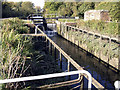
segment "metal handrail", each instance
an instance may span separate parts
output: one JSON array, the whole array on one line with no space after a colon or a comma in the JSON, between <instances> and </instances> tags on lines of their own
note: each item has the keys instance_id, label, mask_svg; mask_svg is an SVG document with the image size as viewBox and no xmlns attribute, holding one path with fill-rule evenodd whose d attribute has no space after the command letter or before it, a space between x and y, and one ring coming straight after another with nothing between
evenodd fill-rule
<instances>
[{"instance_id":1,"label":"metal handrail","mask_svg":"<svg viewBox=\"0 0 120 90\"><path fill-rule=\"evenodd\" d=\"M92 85L92 77L90 73L88 71L84 70L80 70L76 71L67 72L57 73L44 75L33 76L25 77L10 79L0 80L0 84L9 83L17 82L26 81L35 80L42 79L46 79L51 78L60 77L72 75L79 74L79 75L82 74L86 74L88 77L88 88L91 89Z\"/></svg>"}]
</instances>

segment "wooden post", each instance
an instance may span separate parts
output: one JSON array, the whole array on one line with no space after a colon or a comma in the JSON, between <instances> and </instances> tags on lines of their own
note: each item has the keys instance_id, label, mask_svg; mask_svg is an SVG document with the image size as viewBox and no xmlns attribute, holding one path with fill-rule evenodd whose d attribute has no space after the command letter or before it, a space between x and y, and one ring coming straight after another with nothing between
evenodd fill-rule
<instances>
[{"instance_id":1,"label":"wooden post","mask_svg":"<svg viewBox=\"0 0 120 90\"><path fill-rule=\"evenodd\" d=\"M71 43L72 41L72 27L70 27L71 29L71 38L70 36L71 39Z\"/></svg>"},{"instance_id":2,"label":"wooden post","mask_svg":"<svg viewBox=\"0 0 120 90\"><path fill-rule=\"evenodd\" d=\"M70 70L70 61L68 59L68 73Z\"/></svg>"},{"instance_id":3,"label":"wooden post","mask_svg":"<svg viewBox=\"0 0 120 90\"><path fill-rule=\"evenodd\" d=\"M109 46L108 55L109 53L108 58L108 66L109 64L110 58L111 46L111 36L109 39Z\"/></svg>"},{"instance_id":4,"label":"wooden post","mask_svg":"<svg viewBox=\"0 0 120 90\"><path fill-rule=\"evenodd\" d=\"M83 30L82 32L82 38L83 36ZM82 47L83 45L83 39L82 41Z\"/></svg>"},{"instance_id":5,"label":"wooden post","mask_svg":"<svg viewBox=\"0 0 120 90\"><path fill-rule=\"evenodd\" d=\"M95 31L94 33L92 43L92 45L94 46L95 36ZM93 49L93 51L94 49L93 54L96 55L95 52L96 52L95 48L93 46Z\"/></svg>"},{"instance_id":6,"label":"wooden post","mask_svg":"<svg viewBox=\"0 0 120 90\"><path fill-rule=\"evenodd\" d=\"M52 56L52 42L50 46L51 46L50 49L51 49L50 52Z\"/></svg>"},{"instance_id":7,"label":"wooden post","mask_svg":"<svg viewBox=\"0 0 120 90\"><path fill-rule=\"evenodd\" d=\"M60 36L61 34L61 21L60 23Z\"/></svg>"},{"instance_id":8,"label":"wooden post","mask_svg":"<svg viewBox=\"0 0 120 90\"><path fill-rule=\"evenodd\" d=\"M60 25L62 26L61 30L61 34L63 37L63 23Z\"/></svg>"},{"instance_id":9,"label":"wooden post","mask_svg":"<svg viewBox=\"0 0 120 90\"><path fill-rule=\"evenodd\" d=\"M50 47L51 44L49 40L49 53L50 55L50 50L51 48L50 49L51 45Z\"/></svg>"},{"instance_id":10,"label":"wooden post","mask_svg":"<svg viewBox=\"0 0 120 90\"><path fill-rule=\"evenodd\" d=\"M47 46L46 51L49 55L49 40L47 40Z\"/></svg>"},{"instance_id":11,"label":"wooden post","mask_svg":"<svg viewBox=\"0 0 120 90\"><path fill-rule=\"evenodd\" d=\"M64 36L66 39L66 26L64 24Z\"/></svg>"},{"instance_id":12,"label":"wooden post","mask_svg":"<svg viewBox=\"0 0 120 90\"><path fill-rule=\"evenodd\" d=\"M84 76L82 76L82 79L80 83L81 84L80 89L80 90L84 90Z\"/></svg>"},{"instance_id":13,"label":"wooden post","mask_svg":"<svg viewBox=\"0 0 120 90\"><path fill-rule=\"evenodd\" d=\"M118 73L120 73L120 48L118 50ZM118 40L120 40L120 37L118 37ZM119 26L120 28L120 23ZM120 43L119 46L120 47Z\"/></svg>"},{"instance_id":14,"label":"wooden post","mask_svg":"<svg viewBox=\"0 0 120 90\"><path fill-rule=\"evenodd\" d=\"M54 57L56 61L56 47L54 45Z\"/></svg>"},{"instance_id":15,"label":"wooden post","mask_svg":"<svg viewBox=\"0 0 120 90\"><path fill-rule=\"evenodd\" d=\"M60 51L59 55L60 53L60 67L62 70L62 55Z\"/></svg>"},{"instance_id":16,"label":"wooden post","mask_svg":"<svg viewBox=\"0 0 120 90\"><path fill-rule=\"evenodd\" d=\"M37 32L38 26L35 26L35 34L37 34Z\"/></svg>"},{"instance_id":17,"label":"wooden post","mask_svg":"<svg viewBox=\"0 0 120 90\"><path fill-rule=\"evenodd\" d=\"M89 35L88 31L87 33L86 42L88 42ZM88 49L88 45L86 43L87 49L88 52L89 50ZM90 50L90 52L91 52L91 51Z\"/></svg>"},{"instance_id":18,"label":"wooden post","mask_svg":"<svg viewBox=\"0 0 120 90\"><path fill-rule=\"evenodd\" d=\"M68 68L67 66L68 70L66 71L70 72L70 61L68 60L67 59L68 63ZM68 80L71 80L71 76L68 76Z\"/></svg>"},{"instance_id":19,"label":"wooden post","mask_svg":"<svg viewBox=\"0 0 120 90\"><path fill-rule=\"evenodd\" d=\"M49 53L47 52L48 48L48 41L46 37L45 43L46 53Z\"/></svg>"},{"instance_id":20,"label":"wooden post","mask_svg":"<svg viewBox=\"0 0 120 90\"><path fill-rule=\"evenodd\" d=\"M67 40L69 40L69 33L68 35L69 31L69 27L67 25Z\"/></svg>"},{"instance_id":21,"label":"wooden post","mask_svg":"<svg viewBox=\"0 0 120 90\"><path fill-rule=\"evenodd\" d=\"M77 38L77 45L79 48L79 39ZM77 28L77 34L78 32L77 36L78 38L79 36L79 30Z\"/></svg>"},{"instance_id":22,"label":"wooden post","mask_svg":"<svg viewBox=\"0 0 120 90\"><path fill-rule=\"evenodd\" d=\"M67 38L67 26L65 24L65 28L66 40Z\"/></svg>"},{"instance_id":23,"label":"wooden post","mask_svg":"<svg viewBox=\"0 0 120 90\"><path fill-rule=\"evenodd\" d=\"M99 56L99 61L101 58L101 54L102 44L101 43L102 39L102 35L100 35L100 39L99 46L100 44Z\"/></svg>"}]
</instances>

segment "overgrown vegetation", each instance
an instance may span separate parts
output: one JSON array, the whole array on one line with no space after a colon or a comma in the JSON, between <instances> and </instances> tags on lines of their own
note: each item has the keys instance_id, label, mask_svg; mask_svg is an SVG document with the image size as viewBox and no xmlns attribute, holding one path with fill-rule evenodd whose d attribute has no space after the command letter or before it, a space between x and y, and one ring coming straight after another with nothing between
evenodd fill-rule
<instances>
[{"instance_id":1,"label":"overgrown vegetation","mask_svg":"<svg viewBox=\"0 0 120 90\"><path fill-rule=\"evenodd\" d=\"M112 43L110 45L109 40L100 39L100 37L92 35L87 34L80 31L74 31L69 28L69 29L66 33L64 29L62 30L62 34L61 34L62 36L66 38L67 37L65 37L67 32L70 41L77 45L78 45L78 40L79 42L79 46L84 49L91 53L99 58L99 57L104 60L112 60L116 61L117 58L118 60L119 54L118 52L119 48L119 44L114 42L110 42ZM59 33L59 28L58 31Z\"/></svg>"},{"instance_id":2,"label":"overgrown vegetation","mask_svg":"<svg viewBox=\"0 0 120 90\"><path fill-rule=\"evenodd\" d=\"M112 21L120 21L120 2L46 2L44 7L45 11L45 13L53 13L51 14L55 13L54 14L56 13L60 16L78 16L83 19L84 17L84 13L89 10L95 9L100 10L108 10L109 12L110 18L111 16Z\"/></svg>"},{"instance_id":3,"label":"overgrown vegetation","mask_svg":"<svg viewBox=\"0 0 120 90\"><path fill-rule=\"evenodd\" d=\"M112 21L120 21L120 1L118 2L102 2L97 5L95 9L98 10L108 10L109 12L110 18L111 16Z\"/></svg>"},{"instance_id":4,"label":"overgrown vegetation","mask_svg":"<svg viewBox=\"0 0 120 90\"><path fill-rule=\"evenodd\" d=\"M3 21L3 30L7 30L6 29L9 31L13 30L14 32L14 33L18 34L22 34L25 33L23 34L28 33L30 32L30 28L29 28L23 24L25 24L25 22L24 21L18 18L10 18L12 19L7 19Z\"/></svg>"},{"instance_id":5,"label":"overgrown vegetation","mask_svg":"<svg viewBox=\"0 0 120 90\"><path fill-rule=\"evenodd\" d=\"M26 17L30 14L35 13L34 3L33 5L33 3L28 1L29 2L2 2L2 16L3 18L14 17Z\"/></svg>"},{"instance_id":6,"label":"overgrown vegetation","mask_svg":"<svg viewBox=\"0 0 120 90\"><path fill-rule=\"evenodd\" d=\"M81 29L94 32L99 33L103 35L107 35L116 37L116 36L120 35L119 30L119 23L113 22L106 22L95 20L86 21L82 20L77 20L77 27L81 28Z\"/></svg>"},{"instance_id":7,"label":"overgrown vegetation","mask_svg":"<svg viewBox=\"0 0 120 90\"><path fill-rule=\"evenodd\" d=\"M17 18L15 19L11 19L3 21L2 25L2 29L1 34L2 34L1 39L1 49L0 47L1 51L0 56L1 56L0 61L0 74L2 79L15 78L21 77L25 72L27 70L28 66L25 66L25 62L28 54L29 54L29 50L31 46L30 38L26 37L23 37L23 36L19 34L27 29L28 28L23 25L22 24L20 28L19 25L19 23L23 23L22 21ZM16 88L22 86L17 83L12 83L8 84L5 84L4 88Z\"/></svg>"},{"instance_id":8,"label":"overgrown vegetation","mask_svg":"<svg viewBox=\"0 0 120 90\"><path fill-rule=\"evenodd\" d=\"M110 59L114 58L118 58L119 56L118 52L119 46L119 44L112 42L111 45L111 47L109 41L107 40L100 40L100 38L99 37L95 37L91 35L83 34L80 32L76 32L70 31L71 35L73 35L75 40L77 40L81 43L80 44L84 46L85 45L88 47L86 49L91 53L95 55L95 53L97 53L101 52L101 56L102 55L109 57L110 57Z\"/></svg>"},{"instance_id":9,"label":"overgrown vegetation","mask_svg":"<svg viewBox=\"0 0 120 90\"><path fill-rule=\"evenodd\" d=\"M61 72L60 67L59 69L57 61L54 60L53 57L48 54L49 53L48 50L46 52L46 46L45 41L42 41L40 37L36 37L26 36L20 35L23 33L24 33L28 32L29 28L25 26L23 21L17 18L12 18L14 19L10 19L3 21L2 26L2 32L0 47L0 52L1 50L0 57L0 75L1 75L0 79L5 79L18 78L23 77L40 75L54 73ZM65 78L60 78L58 79L50 79L45 81L41 80L32 81L26 82L13 83L5 84L2 85L2 89L7 89L5 88L14 89L22 89L35 88L40 86L41 85L49 84L54 83L57 81L63 81L64 79ZM30 27L33 28L35 27Z\"/></svg>"}]
</instances>

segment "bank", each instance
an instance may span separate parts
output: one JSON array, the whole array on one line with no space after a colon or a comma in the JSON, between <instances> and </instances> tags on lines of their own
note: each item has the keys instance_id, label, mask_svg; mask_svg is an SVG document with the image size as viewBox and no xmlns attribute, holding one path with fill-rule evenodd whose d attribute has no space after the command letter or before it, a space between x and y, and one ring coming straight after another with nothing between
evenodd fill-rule
<instances>
[{"instance_id":1,"label":"bank","mask_svg":"<svg viewBox=\"0 0 120 90\"><path fill-rule=\"evenodd\" d=\"M119 51L119 40L116 38L111 37L106 35L104 35L90 31L88 31L84 29L84 30L79 27L79 28L76 27L69 24L70 25L67 25L68 23L56 21L57 27L57 31L59 35L60 35L67 40L80 47L86 51L93 56L97 58L98 58L99 61L117 72L119 72L120 70L120 62L118 58L119 56L118 49Z\"/></svg>"}]
</instances>

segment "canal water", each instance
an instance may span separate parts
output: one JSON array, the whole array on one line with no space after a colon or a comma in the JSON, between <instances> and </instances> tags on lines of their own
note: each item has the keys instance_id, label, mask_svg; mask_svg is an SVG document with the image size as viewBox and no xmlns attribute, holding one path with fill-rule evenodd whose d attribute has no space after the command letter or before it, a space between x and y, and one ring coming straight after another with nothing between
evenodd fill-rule
<instances>
[{"instance_id":1,"label":"canal water","mask_svg":"<svg viewBox=\"0 0 120 90\"><path fill-rule=\"evenodd\" d=\"M50 38L60 47L70 56L82 67L86 70L90 72L92 76L106 88L109 89L114 89L114 83L116 80L120 80L120 74L117 73L110 69L105 65L99 61L99 60L94 57L91 56L87 53L81 48L77 46L66 40L60 36L56 34L57 35L55 35L51 37ZM67 67L66 66L66 65L67 64L63 63L63 67ZM61 58L63 59L64 62L65 60L65 58ZM62 68L64 69L66 68Z\"/></svg>"}]
</instances>

